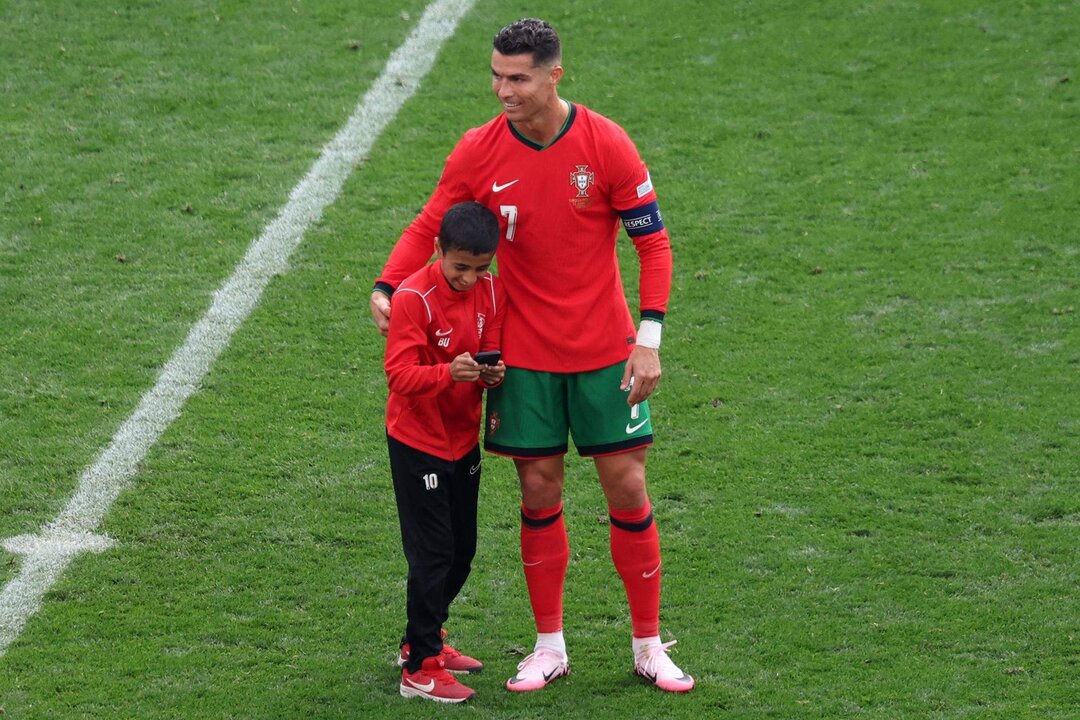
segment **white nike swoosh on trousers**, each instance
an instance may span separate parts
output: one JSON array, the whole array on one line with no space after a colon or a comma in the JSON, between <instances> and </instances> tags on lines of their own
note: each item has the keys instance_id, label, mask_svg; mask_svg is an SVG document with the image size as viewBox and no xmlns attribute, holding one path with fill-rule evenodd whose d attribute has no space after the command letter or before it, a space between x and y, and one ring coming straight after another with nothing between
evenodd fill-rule
<instances>
[{"instance_id":1,"label":"white nike swoosh on trousers","mask_svg":"<svg viewBox=\"0 0 1080 720\"><path fill-rule=\"evenodd\" d=\"M496 182L493 182L492 187L492 193L498 193L513 185L519 181L519 179L514 180L509 182L502 185L500 185Z\"/></svg>"},{"instance_id":2,"label":"white nike swoosh on trousers","mask_svg":"<svg viewBox=\"0 0 1080 720\"><path fill-rule=\"evenodd\" d=\"M628 423L625 429L626 434L631 434L635 432L649 422L648 418L638 424L633 426Z\"/></svg>"}]
</instances>

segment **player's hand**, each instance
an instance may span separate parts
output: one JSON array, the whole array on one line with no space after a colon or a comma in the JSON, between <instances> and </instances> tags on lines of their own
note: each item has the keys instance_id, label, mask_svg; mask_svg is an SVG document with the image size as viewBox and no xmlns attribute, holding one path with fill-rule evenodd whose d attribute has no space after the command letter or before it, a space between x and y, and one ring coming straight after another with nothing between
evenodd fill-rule
<instances>
[{"instance_id":1,"label":"player's hand","mask_svg":"<svg viewBox=\"0 0 1080 720\"><path fill-rule=\"evenodd\" d=\"M474 382L479 379L481 372L481 366L472 357L470 353L466 352L454 358L450 363L450 372L452 380L456 382Z\"/></svg>"},{"instance_id":2,"label":"player's hand","mask_svg":"<svg viewBox=\"0 0 1080 720\"><path fill-rule=\"evenodd\" d=\"M658 350L636 345L627 360L621 385L623 391L630 391L626 401L631 406L645 400L653 393L657 386L661 375L661 367Z\"/></svg>"},{"instance_id":3,"label":"player's hand","mask_svg":"<svg viewBox=\"0 0 1080 720\"><path fill-rule=\"evenodd\" d=\"M505 363L501 360L495 365L480 365L479 373L481 381L488 386L494 386L499 384L503 379L506 369Z\"/></svg>"},{"instance_id":4,"label":"player's hand","mask_svg":"<svg viewBox=\"0 0 1080 720\"><path fill-rule=\"evenodd\" d=\"M390 299L385 293L378 291L373 291L370 298L370 308L373 319L380 332L384 337L388 336L390 313Z\"/></svg>"}]
</instances>

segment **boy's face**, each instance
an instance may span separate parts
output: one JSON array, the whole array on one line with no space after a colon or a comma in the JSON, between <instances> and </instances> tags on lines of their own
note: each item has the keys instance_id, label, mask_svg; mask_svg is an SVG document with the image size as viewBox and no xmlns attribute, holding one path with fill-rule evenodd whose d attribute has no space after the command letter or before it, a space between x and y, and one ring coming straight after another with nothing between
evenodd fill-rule
<instances>
[{"instance_id":1,"label":"boy's face","mask_svg":"<svg viewBox=\"0 0 1080 720\"><path fill-rule=\"evenodd\" d=\"M435 247L442 271L448 283L454 290L461 291L469 290L478 281L488 274L488 270L495 253L473 254L460 249L454 249L444 252L436 239Z\"/></svg>"}]
</instances>

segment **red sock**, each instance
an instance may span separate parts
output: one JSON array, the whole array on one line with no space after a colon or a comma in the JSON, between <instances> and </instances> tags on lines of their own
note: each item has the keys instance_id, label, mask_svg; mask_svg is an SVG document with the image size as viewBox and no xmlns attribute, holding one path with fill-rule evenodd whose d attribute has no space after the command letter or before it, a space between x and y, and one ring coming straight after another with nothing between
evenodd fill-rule
<instances>
[{"instance_id":1,"label":"red sock","mask_svg":"<svg viewBox=\"0 0 1080 720\"><path fill-rule=\"evenodd\" d=\"M650 637L659 635L660 575L661 556L658 534L651 510L651 506L647 501L644 507L633 510L617 510L609 508L610 523L610 545L613 562L623 582L628 597L634 637Z\"/></svg>"},{"instance_id":2,"label":"red sock","mask_svg":"<svg viewBox=\"0 0 1080 720\"><path fill-rule=\"evenodd\" d=\"M570 554L568 538L560 504L554 507L532 510L521 507L521 557L538 634L556 632L563 628L563 587Z\"/></svg>"}]
</instances>

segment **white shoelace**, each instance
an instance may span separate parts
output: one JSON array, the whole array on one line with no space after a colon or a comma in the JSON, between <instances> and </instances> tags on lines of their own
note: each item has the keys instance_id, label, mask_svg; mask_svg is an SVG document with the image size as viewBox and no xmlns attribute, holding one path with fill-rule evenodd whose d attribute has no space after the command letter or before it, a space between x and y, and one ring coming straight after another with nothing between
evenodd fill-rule
<instances>
[{"instance_id":1,"label":"white shoelace","mask_svg":"<svg viewBox=\"0 0 1080 720\"><path fill-rule=\"evenodd\" d=\"M667 643L646 647L639 655L639 666L642 671L652 677L669 676L683 676L682 671L678 668L667 654L667 650L678 641L674 640Z\"/></svg>"},{"instance_id":2,"label":"white shoelace","mask_svg":"<svg viewBox=\"0 0 1080 720\"><path fill-rule=\"evenodd\" d=\"M539 648L525 657L517 666L518 671L524 670L528 666L532 665L535 659L537 666L542 661L544 656L549 656L557 663L561 664L564 660L561 654L553 650L546 648Z\"/></svg>"}]
</instances>

